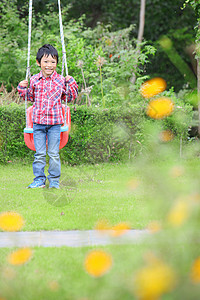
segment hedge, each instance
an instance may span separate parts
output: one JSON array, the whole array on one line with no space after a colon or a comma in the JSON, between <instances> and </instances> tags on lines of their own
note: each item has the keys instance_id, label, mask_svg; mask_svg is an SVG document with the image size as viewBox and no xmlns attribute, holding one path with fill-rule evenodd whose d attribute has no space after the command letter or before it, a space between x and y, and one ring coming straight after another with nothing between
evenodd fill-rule
<instances>
[{"instance_id":1,"label":"hedge","mask_svg":"<svg viewBox=\"0 0 200 300\"><path fill-rule=\"evenodd\" d=\"M61 160L72 165L86 163L96 163L108 161L116 161L129 159L134 156L139 145L136 140L140 140L140 128L143 117L141 117L142 111L139 107L135 109L127 108L123 109L119 108L106 109L94 108L88 108L84 106L80 106L75 109L71 106L71 115L72 125L68 143L60 152ZM10 161L20 160L25 161L33 161L33 156L34 152L28 149L24 143L23 132L25 125L25 119L24 106L13 104L6 106L0 106L0 162L3 163Z\"/></svg>"}]
</instances>

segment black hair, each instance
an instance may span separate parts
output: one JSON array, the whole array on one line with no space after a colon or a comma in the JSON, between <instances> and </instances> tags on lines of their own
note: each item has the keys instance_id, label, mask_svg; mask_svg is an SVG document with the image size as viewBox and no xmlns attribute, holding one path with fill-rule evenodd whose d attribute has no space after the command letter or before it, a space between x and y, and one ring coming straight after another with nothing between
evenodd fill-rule
<instances>
[{"instance_id":1,"label":"black hair","mask_svg":"<svg viewBox=\"0 0 200 300\"><path fill-rule=\"evenodd\" d=\"M57 64L58 62L58 53L56 49L51 45L50 44L46 44L44 45L40 48L39 49L36 56L36 60L40 63L42 58L45 54L47 56L51 55L52 57L57 59Z\"/></svg>"}]
</instances>

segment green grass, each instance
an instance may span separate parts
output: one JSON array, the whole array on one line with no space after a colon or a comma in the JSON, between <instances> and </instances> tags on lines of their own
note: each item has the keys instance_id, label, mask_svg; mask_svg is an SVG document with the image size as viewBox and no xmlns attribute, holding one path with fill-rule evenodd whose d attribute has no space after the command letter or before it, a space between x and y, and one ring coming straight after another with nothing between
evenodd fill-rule
<instances>
[{"instance_id":1,"label":"green grass","mask_svg":"<svg viewBox=\"0 0 200 300\"><path fill-rule=\"evenodd\" d=\"M93 229L96 223L100 220L105 219L109 221L112 226L120 222L128 222L133 229L141 229L146 227L151 220L158 220L163 217L170 204L172 199L180 195L199 191L198 184L200 165L199 159L194 159L178 161L163 160L146 162L145 159L136 164L108 164L81 166L73 166L62 165L61 190L50 190L49 188L39 189L28 189L26 188L33 180L32 166L23 164L11 164L1 166L0 173L1 180L0 191L0 212L5 211L16 211L22 215L26 222L23 231L52 230ZM138 188L132 191L128 186L129 181L136 177L140 179L140 184ZM175 178L170 175L171 169L182 166L184 171L182 175Z\"/></svg>"},{"instance_id":2,"label":"green grass","mask_svg":"<svg viewBox=\"0 0 200 300\"><path fill-rule=\"evenodd\" d=\"M62 165L61 190L37 189L26 189L33 177L31 165L17 164L9 164L1 167L0 172L1 179L0 194L0 211L16 211L22 215L26 222L23 230L35 231L36 230L58 230L81 229L93 229L97 221L103 219L107 219L113 225L119 222L129 222L132 228L144 228L150 220L156 217L156 213L150 210L150 204L142 197L142 189L134 192L127 188L128 181L136 176L136 171L132 165L120 164L107 164L92 166L79 166L73 167Z\"/></svg>"},{"instance_id":3,"label":"green grass","mask_svg":"<svg viewBox=\"0 0 200 300\"><path fill-rule=\"evenodd\" d=\"M113 265L109 273L100 278L93 278L85 271L84 264L85 255L93 248L86 247L80 248L69 248L65 247L57 248L33 248L34 254L32 259L25 265L19 267L7 266L6 257L11 251L11 249L0 249L0 255L1 259L0 268L0 296L10 300L55 300L94 299L111 300L132 299L131 287L132 276L134 271L141 261L143 246L137 245L132 246L108 246L101 248L112 255ZM50 290L51 282L56 282L58 286L58 290Z\"/></svg>"},{"instance_id":4,"label":"green grass","mask_svg":"<svg viewBox=\"0 0 200 300\"><path fill-rule=\"evenodd\" d=\"M25 188L32 180L32 169L31 165L9 164L1 167L0 174L1 178L0 195L0 211L14 210L22 214L26 222L24 230L56 230L79 229L92 229L98 220L107 219L112 225L122 221L130 223L132 228L145 228L151 220L161 220L163 230L143 243L132 245L115 245L103 247L98 247L111 253L113 260L113 266L110 272L101 278L94 278L88 275L84 269L84 260L86 253L95 247L70 248L66 247L54 248L34 248L33 258L25 265L16 268L9 265L6 260L7 255L12 249L0 248L0 296L8 300L108 300L125 300L136 299L132 293L134 273L143 266L151 253L172 267L177 277L176 289L161 298L166 300L193 299L199 299L200 285L195 285L191 282L190 275L191 266L199 254L200 187L199 183L200 173L200 162L199 158L172 159L167 151L167 156L157 159L157 156L142 156L132 164L105 164L93 166L81 166L71 167L66 165L62 165L61 190L53 191L47 188L32 190ZM185 200L185 196L191 204L187 217L179 228L171 226L167 223L166 216L178 199ZM141 182L137 190L131 191L127 186L128 182L136 176ZM58 290L52 291L49 286L50 282L57 282Z\"/></svg>"},{"instance_id":5,"label":"green grass","mask_svg":"<svg viewBox=\"0 0 200 300\"><path fill-rule=\"evenodd\" d=\"M0 296L7 300L87 300L127 300L136 299L133 294L134 280L134 276L139 269L144 266L152 252L158 257L164 257L165 262L174 268L176 274L180 280L177 282L175 291L170 292L162 298L167 300L192 299L199 300L200 286L189 283L182 284L188 277L191 265L191 256L194 257L199 254L199 249L198 245L193 245L193 254L191 255L189 243L176 243L175 239L173 244L171 240L165 237L165 240L159 242L155 240L133 245L113 245L100 248L108 253L112 256L112 267L107 274L99 278L95 278L88 274L84 267L84 261L88 252L97 248L93 247L70 248L66 247L55 248L53 247L48 248L38 247L33 248L33 257L27 264L20 266L12 266L7 264L7 255L13 250L5 248L0 249Z\"/></svg>"}]
</instances>

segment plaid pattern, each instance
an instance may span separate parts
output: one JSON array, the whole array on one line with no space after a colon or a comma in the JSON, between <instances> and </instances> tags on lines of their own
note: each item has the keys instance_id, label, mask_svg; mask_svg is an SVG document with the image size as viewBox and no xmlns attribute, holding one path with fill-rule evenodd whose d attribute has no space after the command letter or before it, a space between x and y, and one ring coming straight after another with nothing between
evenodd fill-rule
<instances>
[{"instance_id":1,"label":"plaid pattern","mask_svg":"<svg viewBox=\"0 0 200 300\"><path fill-rule=\"evenodd\" d=\"M19 95L25 99L26 92L27 90L27 100L34 102L33 107L33 122L39 124L49 125L64 124L64 119L62 113L62 101L66 101L70 102L76 98L78 93L78 86L76 82L72 76L68 82L68 92L66 85L66 78L54 71L52 75L48 77L44 77L41 72L31 77L30 82L30 86L28 89L19 85L17 88Z\"/></svg>"}]
</instances>

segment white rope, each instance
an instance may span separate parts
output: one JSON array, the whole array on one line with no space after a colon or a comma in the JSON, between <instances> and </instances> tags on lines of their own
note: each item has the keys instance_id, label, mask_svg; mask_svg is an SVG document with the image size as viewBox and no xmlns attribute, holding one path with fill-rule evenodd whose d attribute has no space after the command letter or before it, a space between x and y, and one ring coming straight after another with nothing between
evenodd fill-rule
<instances>
[{"instance_id":1,"label":"white rope","mask_svg":"<svg viewBox=\"0 0 200 300\"><path fill-rule=\"evenodd\" d=\"M30 79L30 56L31 40L31 33L32 17L32 0L30 0L29 3L29 18L28 35L28 47L27 62L26 79L27 81L29 77ZM25 107L26 123L26 128L28 127L27 112L27 92L26 90L25 101Z\"/></svg>"},{"instance_id":2,"label":"white rope","mask_svg":"<svg viewBox=\"0 0 200 300\"><path fill-rule=\"evenodd\" d=\"M67 64L66 53L64 39L63 27L62 22L61 7L60 0L58 0L59 16L60 32L61 41L62 45L62 55L63 53L62 61L62 77L64 73L64 65L65 67L66 75L68 75L68 69ZM67 99L66 97L65 107L65 111L64 126L66 126L66 121L67 105ZM67 85L67 91L66 91L68 95L68 83Z\"/></svg>"},{"instance_id":3,"label":"white rope","mask_svg":"<svg viewBox=\"0 0 200 300\"><path fill-rule=\"evenodd\" d=\"M60 30L60 34L62 46L62 51L64 63L66 72L66 75L68 75L68 70L66 57L66 53L64 39L63 27L62 22L61 7L60 0L58 0L59 16ZM62 71L63 73L63 70Z\"/></svg>"},{"instance_id":4,"label":"white rope","mask_svg":"<svg viewBox=\"0 0 200 300\"><path fill-rule=\"evenodd\" d=\"M59 16L60 32L62 47L62 55L63 53L62 62L62 76L64 73L64 68L65 66L66 75L68 75L68 70L67 63L65 46L64 39L63 27L62 22L61 7L60 0L58 0ZM27 62L26 79L27 81L30 76L30 57L31 39L31 34L32 16L32 0L29 0L29 18L28 37L28 47ZM27 94L26 92L25 101L25 105L26 123L26 127L28 126L27 113ZM66 98L65 107L65 117L64 124L66 127L66 120L67 104L67 100ZM66 91L68 94L68 84L67 87L67 91Z\"/></svg>"}]
</instances>

